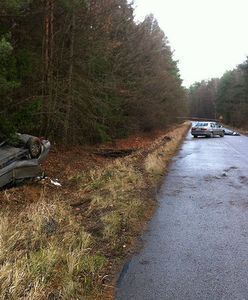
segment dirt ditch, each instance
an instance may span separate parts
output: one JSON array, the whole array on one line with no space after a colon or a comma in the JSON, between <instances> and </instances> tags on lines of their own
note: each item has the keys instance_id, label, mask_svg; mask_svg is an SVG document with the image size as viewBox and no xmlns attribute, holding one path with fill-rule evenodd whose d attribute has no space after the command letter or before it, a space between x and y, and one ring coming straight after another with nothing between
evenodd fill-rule
<instances>
[{"instance_id":1,"label":"dirt ditch","mask_svg":"<svg viewBox=\"0 0 248 300\"><path fill-rule=\"evenodd\" d=\"M77 147L69 150L53 147L49 158L44 165L46 172L47 178L40 181L0 192L0 236L2 237L0 255L1 262L0 271L0 298L6 296L20 299L24 296L29 299L90 299L112 299L114 292L114 282L125 258L132 253L136 238L143 230L146 224L152 216L156 205L154 194L161 179L164 175L171 158L175 153L189 128L189 124L185 123L165 132L159 132L141 137L134 137L109 144L101 145L101 149L120 149L133 150L128 156L122 158L104 157L94 154L95 147ZM62 184L58 186L51 183L51 179ZM43 229L45 225L49 227L49 234Z\"/></svg>"}]
</instances>

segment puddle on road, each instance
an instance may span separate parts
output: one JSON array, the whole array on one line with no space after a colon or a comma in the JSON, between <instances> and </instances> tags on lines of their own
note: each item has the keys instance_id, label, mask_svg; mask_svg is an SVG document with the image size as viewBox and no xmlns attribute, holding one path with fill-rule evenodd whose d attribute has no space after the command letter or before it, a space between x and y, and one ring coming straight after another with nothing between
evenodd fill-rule
<instances>
[{"instance_id":1,"label":"puddle on road","mask_svg":"<svg viewBox=\"0 0 248 300\"><path fill-rule=\"evenodd\" d=\"M117 288L121 286L121 283L125 277L129 269L130 264L131 262L131 258L129 261L125 263L121 272L118 279L116 284L117 286Z\"/></svg>"}]
</instances>

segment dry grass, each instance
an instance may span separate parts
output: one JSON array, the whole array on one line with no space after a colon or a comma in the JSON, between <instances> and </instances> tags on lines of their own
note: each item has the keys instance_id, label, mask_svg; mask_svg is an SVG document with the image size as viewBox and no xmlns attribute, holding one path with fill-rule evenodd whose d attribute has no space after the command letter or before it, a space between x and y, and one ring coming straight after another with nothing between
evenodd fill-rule
<instances>
[{"instance_id":1,"label":"dry grass","mask_svg":"<svg viewBox=\"0 0 248 300\"><path fill-rule=\"evenodd\" d=\"M0 295L0 299L77 299L78 297L87 296L97 285L101 284L101 278L104 274L103 271L106 264L106 259L100 255L92 254L91 248L92 244L92 238L75 220L69 209L64 202L59 199L54 199L51 203L41 199L39 203L33 204L25 209L18 217L14 218L11 214L1 213L0 220L0 284L1 288Z\"/></svg>"},{"instance_id":2,"label":"dry grass","mask_svg":"<svg viewBox=\"0 0 248 300\"><path fill-rule=\"evenodd\" d=\"M133 166L127 158L123 160L116 160L103 169L101 168L93 170L83 176L77 176L79 189L78 194L83 204L88 201L87 207L83 206L83 219L87 228L91 231L93 229L95 236L108 243L108 251L122 253L122 248L132 235L136 235L140 227L137 222L145 213L147 202L140 197L140 192L146 188L142 172Z\"/></svg>"},{"instance_id":3,"label":"dry grass","mask_svg":"<svg viewBox=\"0 0 248 300\"><path fill-rule=\"evenodd\" d=\"M157 146L151 153L149 153L144 162L145 170L155 179L159 178L159 177L164 175L166 169L172 157L175 153L183 140L190 127L190 123L185 123L181 127L177 128L164 137L159 138L154 145Z\"/></svg>"},{"instance_id":4,"label":"dry grass","mask_svg":"<svg viewBox=\"0 0 248 300\"><path fill-rule=\"evenodd\" d=\"M109 299L104 292L106 285L110 285L117 265L129 252L133 245L135 238L142 230L147 221L151 218L155 205L154 197L150 194L151 190L164 173L172 156L177 149L190 126L185 123L159 139L147 149L142 150L130 157L113 161L104 168L93 169L85 173L81 172L68 179L73 188L73 192L67 193L50 193L42 189L39 200L23 208L20 213L14 214L10 211L4 211L0 213L0 299L6 300L11 299L63 299Z\"/></svg>"}]
</instances>

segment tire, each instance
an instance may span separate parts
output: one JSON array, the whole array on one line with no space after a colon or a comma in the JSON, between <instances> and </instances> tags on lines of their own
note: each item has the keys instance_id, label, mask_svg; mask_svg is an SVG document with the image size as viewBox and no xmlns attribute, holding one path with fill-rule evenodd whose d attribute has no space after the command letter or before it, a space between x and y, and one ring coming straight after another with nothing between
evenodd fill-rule
<instances>
[{"instance_id":1,"label":"tire","mask_svg":"<svg viewBox=\"0 0 248 300\"><path fill-rule=\"evenodd\" d=\"M209 135L209 138L213 138L214 136L213 132L212 131Z\"/></svg>"},{"instance_id":2,"label":"tire","mask_svg":"<svg viewBox=\"0 0 248 300\"><path fill-rule=\"evenodd\" d=\"M199 137L197 135L193 135L194 139L195 138Z\"/></svg>"},{"instance_id":3,"label":"tire","mask_svg":"<svg viewBox=\"0 0 248 300\"><path fill-rule=\"evenodd\" d=\"M221 137L223 138L224 137L224 133L221 133L220 136Z\"/></svg>"},{"instance_id":4,"label":"tire","mask_svg":"<svg viewBox=\"0 0 248 300\"><path fill-rule=\"evenodd\" d=\"M40 156L42 150L42 146L39 138L35 137L32 137L28 140L27 145L28 150L29 148L29 153L31 158L36 159Z\"/></svg>"}]
</instances>

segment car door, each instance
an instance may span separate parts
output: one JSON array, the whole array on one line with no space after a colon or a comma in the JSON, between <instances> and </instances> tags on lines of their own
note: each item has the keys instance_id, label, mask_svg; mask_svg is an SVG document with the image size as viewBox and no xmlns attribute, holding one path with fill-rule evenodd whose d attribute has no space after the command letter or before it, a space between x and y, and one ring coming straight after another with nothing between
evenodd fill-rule
<instances>
[{"instance_id":1,"label":"car door","mask_svg":"<svg viewBox=\"0 0 248 300\"><path fill-rule=\"evenodd\" d=\"M216 127L214 123L210 123L210 126L211 130L215 136L217 134L216 131Z\"/></svg>"},{"instance_id":2,"label":"car door","mask_svg":"<svg viewBox=\"0 0 248 300\"><path fill-rule=\"evenodd\" d=\"M216 123L213 123L214 128L213 126L214 130L214 135L219 135L219 129Z\"/></svg>"},{"instance_id":3,"label":"car door","mask_svg":"<svg viewBox=\"0 0 248 300\"><path fill-rule=\"evenodd\" d=\"M221 125L217 123L216 124L217 134L220 135L223 133L223 129Z\"/></svg>"}]
</instances>

